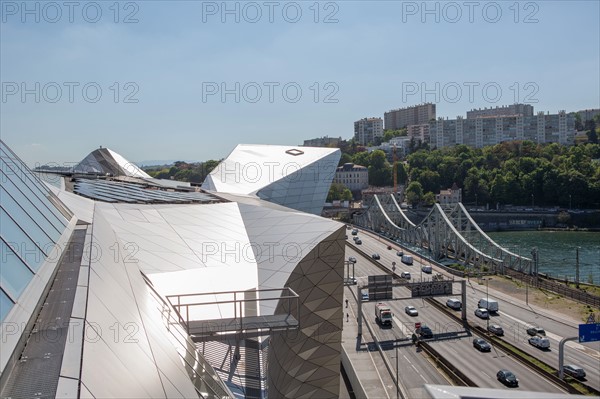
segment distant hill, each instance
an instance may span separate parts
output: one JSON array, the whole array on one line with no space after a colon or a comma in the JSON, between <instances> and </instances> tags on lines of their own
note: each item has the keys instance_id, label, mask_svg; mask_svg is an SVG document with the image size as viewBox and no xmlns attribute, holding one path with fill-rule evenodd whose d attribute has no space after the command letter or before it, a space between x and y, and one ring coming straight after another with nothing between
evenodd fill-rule
<instances>
[{"instance_id":1,"label":"distant hill","mask_svg":"<svg viewBox=\"0 0 600 399\"><path fill-rule=\"evenodd\" d=\"M184 160L178 159L176 160L153 160L137 161L134 163L140 167L165 166L170 166L174 164L175 162L182 161L188 163L196 163L200 161L188 160Z\"/></svg>"}]
</instances>

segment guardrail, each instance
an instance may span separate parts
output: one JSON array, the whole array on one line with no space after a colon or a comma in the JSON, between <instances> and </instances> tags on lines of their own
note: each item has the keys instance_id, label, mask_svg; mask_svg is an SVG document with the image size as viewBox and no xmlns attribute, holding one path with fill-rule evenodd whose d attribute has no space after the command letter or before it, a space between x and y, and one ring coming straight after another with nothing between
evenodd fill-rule
<instances>
[{"instance_id":1,"label":"guardrail","mask_svg":"<svg viewBox=\"0 0 600 399\"><path fill-rule=\"evenodd\" d=\"M448 316L458 322L463 324L467 328L472 330L487 339L491 339L496 343L500 350L515 356L515 358L527 367L534 369L537 372L569 392L569 393L582 394L582 392L574 387L566 381L558 378L558 370L544 362L536 358L537 362L553 371L549 372L538 364L529 360L526 356L520 355L522 351L513 345L494 335L488 334L486 330L478 326L471 326L467 321L463 321L447 308L435 300L428 298L427 301L439 310L443 312ZM590 392L596 395L600 395L599 391L580 381L575 382L581 385ZM533 357L532 355L527 355Z\"/></svg>"},{"instance_id":2,"label":"guardrail","mask_svg":"<svg viewBox=\"0 0 600 399\"><path fill-rule=\"evenodd\" d=\"M537 361L553 371L549 372L540 366L519 353L513 345L495 336L491 336L482 328L478 326L471 326L468 322L463 320L440 303L431 298L424 299L458 323L464 325L467 329L476 331L480 336L484 336L489 339L491 338L499 347L503 352L513 354L516 359L526 366L534 370L570 393L581 394L583 393L574 387L566 381L558 378L558 372L555 368L536 358ZM438 353L434 352L436 354L431 354L439 364L443 365L445 371L449 371L451 378L454 374L457 379L462 379L464 383L473 383L471 379L464 380L460 375L456 375L452 370L457 370L450 362ZM362 255L368 258L374 265L387 272L392 273L389 269L371 259L365 252L355 246L350 246L349 242L345 243ZM579 381L576 382L595 395L600 395L600 392L592 387ZM429 344L425 344L424 349L434 351ZM421 341L421 345L426 342ZM471 387L477 385L467 385Z\"/></svg>"},{"instance_id":3,"label":"guardrail","mask_svg":"<svg viewBox=\"0 0 600 399\"><path fill-rule=\"evenodd\" d=\"M438 353L434 348L425 341L420 341L419 346L424 350L430 355L443 370L447 373L454 382L461 386L478 387L478 385L455 366L443 356Z\"/></svg>"}]
</instances>

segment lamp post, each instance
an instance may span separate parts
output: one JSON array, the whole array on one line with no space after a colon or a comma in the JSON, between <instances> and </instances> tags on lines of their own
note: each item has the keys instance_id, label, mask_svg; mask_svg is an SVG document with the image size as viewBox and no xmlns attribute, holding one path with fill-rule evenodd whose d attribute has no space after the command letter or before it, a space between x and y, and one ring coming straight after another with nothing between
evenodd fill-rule
<instances>
[{"instance_id":1,"label":"lamp post","mask_svg":"<svg viewBox=\"0 0 600 399\"><path fill-rule=\"evenodd\" d=\"M532 209L534 206L534 195L532 192L531 196L532 202Z\"/></svg>"},{"instance_id":2,"label":"lamp post","mask_svg":"<svg viewBox=\"0 0 600 399\"><path fill-rule=\"evenodd\" d=\"M572 196L573 195L569 194L569 210L573 209L572 208Z\"/></svg>"},{"instance_id":3,"label":"lamp post","mask_svg":"<svg viewBox=\"0 0 600 399\"><path fill-rule=\"evenodd\" d=\"M475 193L475 198L476 202L475 200L476 203L475 204L477 209L478 203L478 195L479 194Z\"/></svg>"},{"instance_id":4,"label":"lamp post","mask_svg":"<svg viewBox=\"0 0 600 399\"><path fill-rule=\"evenodd\" d=\"M489 307L489 277L490 276L486 277L486 299ZM486 320L487 326L487 330L489 333L489 321L490 317L489 313L489 309L488 310L488 316Z\"/></svg>"}]
</instances>

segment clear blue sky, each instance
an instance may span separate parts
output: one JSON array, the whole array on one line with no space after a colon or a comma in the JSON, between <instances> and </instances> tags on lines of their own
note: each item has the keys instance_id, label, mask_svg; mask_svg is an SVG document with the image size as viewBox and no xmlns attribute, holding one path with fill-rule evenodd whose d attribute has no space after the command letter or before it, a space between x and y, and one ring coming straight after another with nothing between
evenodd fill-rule
<instances>
[{"instance_id":1,"label":"clear blue sky","mask_svg":"<svg viewBox=\"0 0 600 399\"><path fill-rule=\"evenodd\" d=\"M100 145L111 148L133 161L164 159L202 160L223 158L237 143L301 144L304 139L326 135L351 138L355 119L383 115L384 111L428 101L436 102L438 116L453 118L473 108L511 104L517 101L533 104L536 111L576 110L600 107L600 1L396 2L339 1L335 2L227 2L228 14L222 2L170 1L104 2L78 2L73 8L57 3L28 2L25 10L22 2L0 1L1 136L28 164L78 161ZM231 91L221 98L222 86Z\"/></svg>"}]
</instances>

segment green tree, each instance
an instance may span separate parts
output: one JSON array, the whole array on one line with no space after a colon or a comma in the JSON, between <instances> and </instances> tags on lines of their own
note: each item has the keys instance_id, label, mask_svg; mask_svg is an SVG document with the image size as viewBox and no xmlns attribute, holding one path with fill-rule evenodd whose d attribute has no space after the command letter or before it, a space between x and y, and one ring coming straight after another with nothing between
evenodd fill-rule
<instances>
[{"instance_id":1,"label":"green tree","mask_svg":"<svg viewBox=\"0 0 600 399\"><path fill-rule=\"evenodd\" d=\"M368 152L366 151L361 151L363 152L358 152L352 157L352 161L354 164L368 167L370 163L370 157Z\"/></svg>"},{"instance_id":2,"label":"green tree","mask_svg":"<svg viewBox=\"0 0 600 399\"><path fill-rule=\"evenodd\" d=\"M433 206L435 202L435 195L433 192L429 191L430 192L426 192L423 197L423 203L427 206Z\"/></svg>"},{"instance_id":3,"label":"green tree","mask_svg":"<svg viewBox=\"0 0 600 399\"><path fill-rule=\"evenodd\" d=\"M353 161L352 157L350 154L346 153L342 153L338 166L341 166L345 164L346 163L352 163Z\"/></svg>"},{"instance_id":4,"label":"green tree","mask_svg":"<svg viewBox=\"0 0 600 399\"><path fill-rule=\"evenodd\" d=\"M370 153L368 170L369 176L369 183L374 186L390 186L392 183L392 169L388 161L385 153L381 150L376 150Z\"/></svg>"},{"instance_id":5,"label":"green tree","mask_svg":"<svg viewBox=\"0 0 600 399\"><path fill-rule=\"evenodd\" d=\"M402 162L397 161L395 164L396 167L397 181L399 185L403 185L407 183L408 175L404 163Z\"/></svg>"},{"instance_id":6,"label":"green tree","mask_svg":"<svg viewBox=\"0 0 600 399\"><path fill-rule=\"evenodd\" d=\"M405 197L407 202L415 206L423 199L423 189L420 183L413 181L408 186L405 193Z\"/></svg>"}]
</instances>

